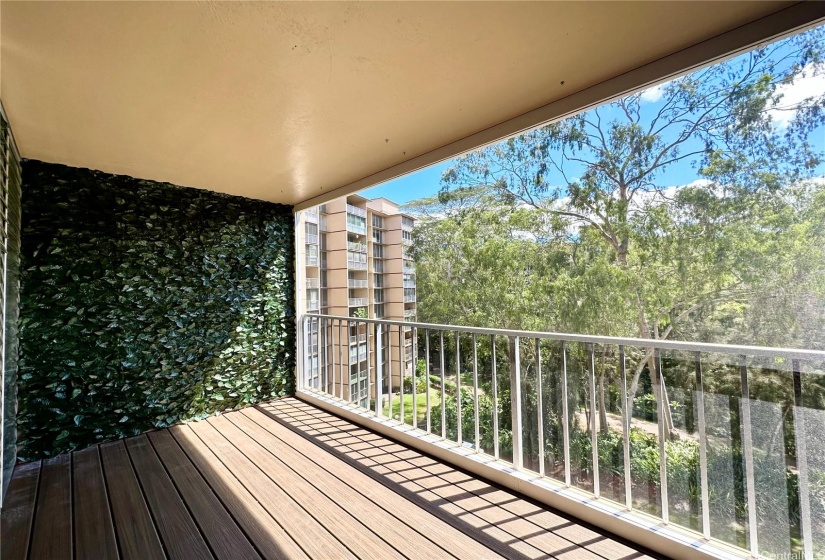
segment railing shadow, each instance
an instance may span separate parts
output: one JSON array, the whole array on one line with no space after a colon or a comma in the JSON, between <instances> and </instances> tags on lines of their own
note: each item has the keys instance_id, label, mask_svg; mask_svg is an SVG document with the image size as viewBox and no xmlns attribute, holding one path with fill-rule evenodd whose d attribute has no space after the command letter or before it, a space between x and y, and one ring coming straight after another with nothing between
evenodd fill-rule
<instances>
[{"instance_id":1,"label":"railing shadow","mask_svg":"<svg viewBox=\"0 0 825 560\"><path fill-rule=\"evenodd\" d=\"M502 556L509 558L552 558L579 552L588 557L598 556L613 559L631 559L658 555L557 511L541 505L424 454L295 399L287 399L257 405L253 408L338 459L348 464L378 483Z\"/></svg>"}]
</instances>

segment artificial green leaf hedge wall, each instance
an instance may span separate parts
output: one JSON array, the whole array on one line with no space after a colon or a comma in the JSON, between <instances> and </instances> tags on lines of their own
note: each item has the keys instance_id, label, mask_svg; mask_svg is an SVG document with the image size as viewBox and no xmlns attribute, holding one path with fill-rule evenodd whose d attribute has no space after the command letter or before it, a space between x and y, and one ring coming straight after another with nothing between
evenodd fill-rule
<instances>
[{"instance_id":1,"label":"artificial green leaf hedge wall","mask_svg":"<svg viewBox=\"0 0 825 560\"><path fill-rule=\"evenodd\" d=\"M38 458L224 410L291 393L294 387L294 223L291 207L31 160L23 162L23 212L18 429L21 459Z\"/></svg>"}]
</instances>

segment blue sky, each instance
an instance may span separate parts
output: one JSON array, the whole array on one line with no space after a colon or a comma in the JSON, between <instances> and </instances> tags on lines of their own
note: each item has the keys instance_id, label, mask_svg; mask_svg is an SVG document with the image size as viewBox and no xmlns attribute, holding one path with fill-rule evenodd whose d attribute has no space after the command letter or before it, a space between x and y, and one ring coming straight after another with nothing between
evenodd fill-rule
<instances>
[{"instance_id":1,"label":"blue sky","mask_svg":"<svg viewBox=\"0 0 825 560\"><path fill-rule=\"evenodd\" d=\"M441 186L441 174L452 165L452 161L446 161L366 190L359 194L369 198L384 197L401 204L417 199L437 194ZM825 88L825 64L815 74L804 80L798 80L794 85L783 91L786 102L798 102L810 96L821 95ZM678 186L690 183L698 178L697 174L690 161L684 161L668 168L666 177L659 181L662 186ZM653 87L643 93L642 111L654 111L663 102L658 87ZM825 127L821 127L812 133L810 141L819 152L825 151ZM608 106L604 106L599 109L603 121L609 121L620 117L619 110ZM790 117L788 112L776 112L774 116L778 126L782 126L782 120ZM561 177L549 177L553 183L562 184ZM825 175L825 166L820 166L817 175Z\"/></svg>"}]
</instances>

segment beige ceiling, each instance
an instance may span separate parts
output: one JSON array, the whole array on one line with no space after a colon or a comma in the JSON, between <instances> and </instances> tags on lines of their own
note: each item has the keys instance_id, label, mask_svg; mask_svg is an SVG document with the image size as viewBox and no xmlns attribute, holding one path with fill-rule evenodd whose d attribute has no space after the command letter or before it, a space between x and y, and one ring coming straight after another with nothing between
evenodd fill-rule
<instances>
[{"instance_id":1,"label":"beige ceiling","mask_svg":"<svg viewBox=\"0 0 825 560\"><path fill-rule=\"evenodd\" d=\"M0 93L23 156L291 204L345 185L786 7L794 2L626 2L466 3L26 2L0 1L1 26Z\"/></svg>"}]
</instances>

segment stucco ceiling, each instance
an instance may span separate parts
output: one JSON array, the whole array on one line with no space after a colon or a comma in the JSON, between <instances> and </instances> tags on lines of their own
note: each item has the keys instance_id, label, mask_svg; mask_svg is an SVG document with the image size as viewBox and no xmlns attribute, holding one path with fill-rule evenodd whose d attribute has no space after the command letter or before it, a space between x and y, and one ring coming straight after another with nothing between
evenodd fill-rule
<instances>
[{"instance_id":1,"label":"stucco ceiling","mask_svg":"<svg viewBox=\"0 0 825 560\"><path fill-rule=\"evenodd\" d=\"M347 184L705 40L788 6L794 2L489 2L485 3L63 2L4 2L0 2L0 93L22 156L291 204Z\"/></svg>"}]
</instances>

